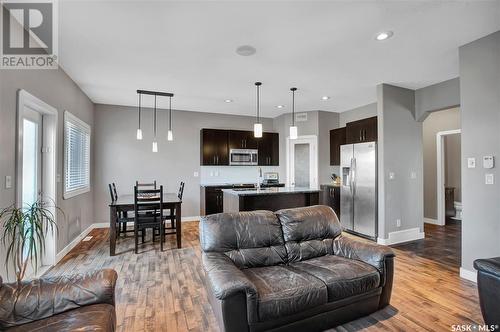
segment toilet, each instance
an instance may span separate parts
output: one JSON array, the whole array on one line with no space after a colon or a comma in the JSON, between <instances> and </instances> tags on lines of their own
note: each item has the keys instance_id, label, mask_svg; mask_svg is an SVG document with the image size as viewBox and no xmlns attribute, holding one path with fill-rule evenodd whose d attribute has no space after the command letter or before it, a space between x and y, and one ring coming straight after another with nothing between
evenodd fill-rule
<instances>
[{"instance_id":1,"label":"toilet","mask_svg":"<svg viewBox=\"0 0 500 332\"><path fill-rule=\"evenodd\" d=\"M462 203L460 202L454 201L455 216L453 217L451 217L451 219L458 220L462 220Z\"/></svg>"}]
</instances>

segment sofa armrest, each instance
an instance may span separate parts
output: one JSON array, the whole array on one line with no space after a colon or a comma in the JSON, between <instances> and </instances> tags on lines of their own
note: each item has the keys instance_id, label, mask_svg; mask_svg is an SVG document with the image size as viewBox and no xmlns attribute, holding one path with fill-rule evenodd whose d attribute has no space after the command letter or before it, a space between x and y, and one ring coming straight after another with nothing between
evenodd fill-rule
<instances>
[{"instance_id":1,"label":"sofa armrest","mask_svg":"<svg viewBox=\"0 0 500 332\"><path fill-rule=\"evenodd\" d=\"M117 273L111 269L104 269L99 271L78 275L39 278L18 283L0 284L0 329L19 325L42 319L77 308L95 304L109 304L114 306L115 302L114 298Z\"/></svg>"},{"instance_id":2,"label":"sofa armrest","mask_svg":"<svg viewBox=\"0 0 500 332\"><path fill-rule=\"evenodd\" d=\"M482 259L476 259L473 264L474 264L474 268L480 272L488 273L496 277L500 278L500 257L494 257L496 258Z\"/></svg>"},{"instance_id":3,"label":"sofa armrest","mask_svg":"<svg viewBox=\"0 0 500 332\"><path fill-rule=\"evenodd\" d=\"M239 292L245 293L248 297L252 297L256 296L257 292L256 288L250 280L245 275L225 254L217 252L210 252L206 253L203 253L203 266L207 275L208 281L217 299L223 300Z\"/></svg>"},{"instance_id":4,"label":"sofa armrest","mask_svg":"<svg viewBox=\"0 0 500 332\"><path fill-rule=\"evenodd\" d=\"M335 255L338 255L346 258L359 260L371 265L378 269L380 273L384 273L384 267L386 259L394 257L395 255L391 248L374 243L364 242L352 239L344 236L340 236L333 241L333 250Z\"/></svg>"}]
</instances>

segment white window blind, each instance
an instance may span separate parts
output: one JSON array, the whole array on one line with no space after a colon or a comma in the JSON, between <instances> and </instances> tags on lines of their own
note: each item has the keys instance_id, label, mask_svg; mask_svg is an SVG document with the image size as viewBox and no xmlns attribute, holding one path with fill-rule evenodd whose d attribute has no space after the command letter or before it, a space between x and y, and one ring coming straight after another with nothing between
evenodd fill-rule
<instances>
[{"instance_id":1,"label":"white window blind","mask_svg":"<svg viewBox=\"0 0 500 332\"><path fill-rule=\"evenodd\" d=\"M91 130L90 126L66 110L64 117L64 198L66 199L90 191L90 142Z\"/></svg>"}]
</instances>

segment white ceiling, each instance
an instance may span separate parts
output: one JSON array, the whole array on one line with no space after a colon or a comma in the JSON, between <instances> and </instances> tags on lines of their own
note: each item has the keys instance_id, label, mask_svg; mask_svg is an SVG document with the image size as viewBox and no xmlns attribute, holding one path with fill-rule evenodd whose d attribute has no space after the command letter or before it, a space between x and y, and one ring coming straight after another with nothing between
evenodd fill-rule
<instances>
[{"instance_id":1,"label":"white ceiling","mask_svg":"<svg viewBox=\"0 0 500 332\"><path fill-rule=\"evenodd\" d=\"M255 111L255 81L262 81L262 116L273 117L290 110L290 86L299 87L296 98L298 111L320 110L340 112L376 101L375 86L381 82L412 88L419 88L458 76L458 47L500 29L500 1L267 1L61 1L59 14L60 36L59 52L61 65L94 102L135 106L137 102L136 88L174 92L173 108L195 111L253 115ZM255 55L248 57L236 55L235 48L248 44L258 49ZM384 30L394 30L394 37L381 43L373 39L376 33ZM323 94L332 97L327 101L320 100ZM287 105L282 110L275 107L280 104ZM224 99L233 99L234 103L225 103ZM167 102L161 99L160 106L165 107Z\"/></svg>"}]
</instances>

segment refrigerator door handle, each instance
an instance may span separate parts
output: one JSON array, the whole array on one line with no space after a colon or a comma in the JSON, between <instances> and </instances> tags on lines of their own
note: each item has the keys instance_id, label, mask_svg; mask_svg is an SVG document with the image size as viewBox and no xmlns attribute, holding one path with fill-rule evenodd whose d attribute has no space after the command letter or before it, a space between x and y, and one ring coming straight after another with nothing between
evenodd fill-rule
<instances>
[{"instance_id":1,"label":"refrigerator door handle","mask_svg":"<svg viewBox=\"0 0 500 332\"><path fill-rule=\"evenodd\" d=\"M351 161L351 189L353 198L353 200L355 195L356 177L356 158L352 158Z\"/></svg>"}]
</instances>

